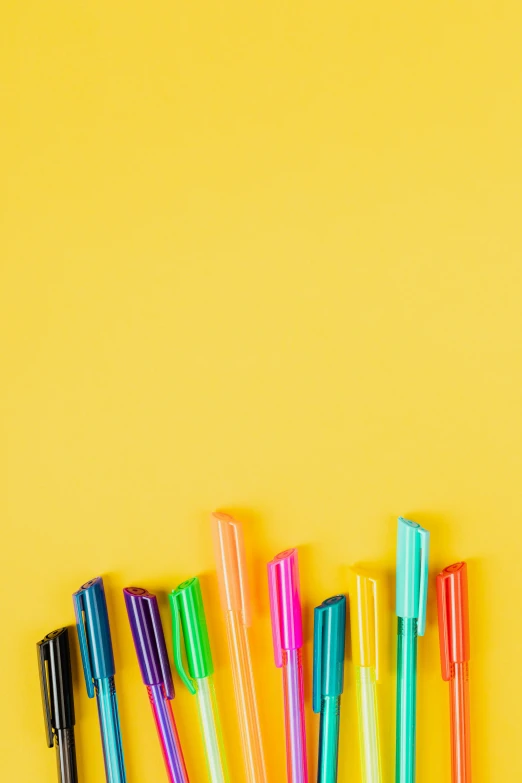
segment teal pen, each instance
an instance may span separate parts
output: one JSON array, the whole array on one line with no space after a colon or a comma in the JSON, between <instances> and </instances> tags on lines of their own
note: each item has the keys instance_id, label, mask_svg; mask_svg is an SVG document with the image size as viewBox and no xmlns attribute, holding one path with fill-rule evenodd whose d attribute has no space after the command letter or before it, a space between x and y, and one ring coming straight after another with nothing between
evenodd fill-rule
<instances>
[{"instance_id":1,"label":"teal pen","mask_svg":"<svg viewBox=\"0 0 522 783\"><path fill-rule=\"evenodd\" d=\"M320 714L320 727L318 761L317 783L336 783L338 772L338 758L340 715L340 698L343 691L344 679L345 632L346 622L346 596L338 595L327 599L314 610L313 702L313 711Z\"/></svg>"},{"instance_id":2,"label":"teal pen","mask_svg":"<svg viewBox=\"0 0 522 783\"><path fill-rule=\"evenodd\" d=\"M417 674L417 637L425 634L428 574L429 532L416 523L400 517L398 523L396 578L396 612L398 619L397 680L396 725L396 783L415 783L416 775L416 696Z\"/></svg>"}]
</instances>

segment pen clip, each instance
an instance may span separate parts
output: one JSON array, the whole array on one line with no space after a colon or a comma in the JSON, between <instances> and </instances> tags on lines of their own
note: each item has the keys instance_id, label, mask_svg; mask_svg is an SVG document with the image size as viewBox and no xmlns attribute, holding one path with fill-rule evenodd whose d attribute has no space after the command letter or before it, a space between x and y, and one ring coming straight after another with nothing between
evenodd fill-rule
<instances>
[{"instance_id":1,"label":"pen clip","mask_svg":"<svg viewBox=\"0 0 522 783\"><path fill-rule=\"evenodd\" d=\"M281 627L281 620L279 602L278 569L277 564L273 561L268 564L268 577L269 597L271 620L275 664L277 668L281 668L283 663L282 658Z\"/></svg>"},{"instance_id":2,"label":"pen clip","mask_svg":"<svg viewBox=\"0 0 522 783\"><path fill-rule=\"evenodd\" d=\"M52 727L50 701L49 684L46 663L49 660L47 656L49 642L45 639L37 643L37 648L39 672L45 727L47 744L50 749L54 746L54 737Z\"/></svg>"},{"instance_id":3,"label":"pen clip","mask_svg":"<svg viewBox=\"0 0 522 783\"><path fill-rule=\"evenodd\" d=\"M325 606L321 605L314 608L314 630L313 653L313 679L312 702L312 708L314 713L321 713L323 673L323 645L324 623L325 613L327 610Z\"/></svg>"},{"instance_id":4,"label":"pen clip","mask_svg":"<svg viewBox=\"0 0 522 783\"><path fill-rule=\"evenodd\" d=\"M84 674L85 678L88 697L93 699L94 693L93 674L84 617L84 607L82 593L81 591L73 594L73 604L76 618L77 630Z\"/></svg>"},{"instance_id":5,"label":"pen clip","mask_svg":"<svg viewBox=\"0 0 522 783\"><path fill-rule=\"evenodd\" d=\"M419 636L423 636L425 632L426 626L427 595L428 587L428 579L429 575L428 570L429 548L430 535L429 531L419 526L416 532L419 537L420 551L420 559L419 600L418 613L417 632Z\"/></svg>"},{"instance_id":6,"label":"pen clip","mask_svg":"<svg viewBox=\"0 0 522 783\"><path fill-rule=\"evenodd\" d=\"M372 598L374 635L373 643L374 649L374 661L376 682L380 682L380 664L381 664L379 651L380 645L380 631L379 626L380 622L379 603L379 597L380 591L378 587L379 581L373 576L368 576L368 581L371 587L371 594Z\"/></svg>"},{"instance_id":7,"label":"pen clip","mask_svg":"<svg viewBox=\"0 0 522 783\"><path fill-rule=\"evenodd\" d=\"M186 672L184 667L182 657L181 640L182 632L180 607L179 609L178 598L176 593L170 593L169 598L172 614L172 622L173 644L174 660L176 668L180 677L192 695L196 694L196 689L192 681Z\"/></svg>"},{"instance_id":8,"label":"pen clip","mask_svg":"<svg viewBox=\"0 0 522 783\"><path fill-rule=\"evenodd\" d=\"M174 687L165 642L156 596L152 594L142 596L149 608L150 617L155 640L162 677L166 695L169 700L174 699Z\"/></svg>"},{"instance_id":9,"label":"pen clip","mask_svg":"<svg viewBox=\"0 0 522 783\"><path fill-rule=\"evenodd\" d=\"M449 613L447 589L450 574L443 572L437 575L437 591L438 611L439 637L441 661L442 679L448 682L451 678L450 645Z\"/></svg>"}]
</instances>

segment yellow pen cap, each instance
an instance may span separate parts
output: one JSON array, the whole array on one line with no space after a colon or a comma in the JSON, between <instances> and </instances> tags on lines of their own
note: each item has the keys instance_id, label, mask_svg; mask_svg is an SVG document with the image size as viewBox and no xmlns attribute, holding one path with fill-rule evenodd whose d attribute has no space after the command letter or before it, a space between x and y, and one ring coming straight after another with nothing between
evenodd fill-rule
<instances>
[{"instance_id":1,"label":"yellow pen cap","mask_svg":"<svg viewBox=\"0 0 522 783\"><path fill-rule=\"evenodd\" d=\"M350 604L351 640L353 662L355 666L375 668L376 681L379 679L380 659L379 651L380 643L381 611L379 607L382 589L381 577L376 570L365 566L356 565L350 568L349 600Z\"/></svg>"}]
</instances>

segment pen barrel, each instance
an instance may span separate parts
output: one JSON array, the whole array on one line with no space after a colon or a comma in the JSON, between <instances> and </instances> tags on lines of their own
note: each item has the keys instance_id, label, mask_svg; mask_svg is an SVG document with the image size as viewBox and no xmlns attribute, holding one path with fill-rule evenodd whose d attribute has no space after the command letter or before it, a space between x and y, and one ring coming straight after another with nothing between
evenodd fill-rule
<instances>
[{"instance_id":1,"label":"pen barrel","mask_svg":"<svg viewBox=\"0 0 522 783\"><path fill-rule=\"evenodd\" d=\"M211 783L228 783L229 779L221 727L213 679L211 676L204 678L197 678L196 683L196 692L198 708L206 755L208 772Z\"/></svg>"},{"instance_id":2,"label":"pen barrel","mask_svg":"<svg viewBox=\"0 0 522 783\"><path fill-rule=\"evenodd\" d=\"M308 779L304 703L304 693L302 655L301 649L282 650L283 668L284 709L285 715L287 770L287 777L288 783L307 783Z\"/></svg>"},{"instance_id":3,"label":"pen barrel","mask_svg":"<svg viewBox=\"0 0 522 783\"><path fill-rule=\"evenodd\" d=\"M58 777L59 783L78 783L75 742L74 728L56 729L54 733L54 741L56 750L58 771Z\"/></svg>"},{"instance_id":4,"label":"pen barrel","mask_svg":"<svg viewBox=\"0 0 522 783\"><path fill-rule=\"evenodd\" d=\"M417 618L398 618L397 678L396 729L396 783L414 783L415 779L416 751L416 696L417 652Z\"/></svg>"},{"instance_id":5,"label":"pen barrel","mask_svg":"<svg viewBox=\"0 0 522 783\"><path fill-rule=\"evenodd\" d=\"M338 774L338 755L339 739L340 717L340 697L332 696L325 696L321 702L319 745L317 783L336 783Z\"/></svg>"},{"instance_id":6,"label":"pen barrel","mask_svg":"<svg viewBox=\"0 0 522 783\"><path fill-rule=\"evenodd\" d=\"M116 691L113 677L96 680L96 692L106 774L107 783L126 783L126 778L119 717Z\"/></svg>"},{"instance_id":7,"label":"pen barrel","mask_svg":"<svg viewBox=\"0 0 522 783\"><path fill-rule=\"evenodd\" d=\"M232 668L234 687L246 773L246 783L267 783L267 777L258 712L251 659L246 627L237 611L227 611L226 616L227 635Z\"/></svg>"},{"instance_id":8,"label":"pen barrel","mask_svg":"<svg viewBox=\"0 0 522 783\"><path fill-rule=\"evenodd\" d=\"M147 687L149 697L159 737L163 755L170 783L188 783L188 776L170 701L166 697L164 686L160 684L154 684Z\"/></svg>"},{"instance_id":9,"label":"pen barrel","mask_svg":"<svg viewBox=\"0 0 522 783\"><path fill-rule=\"evenodd\" d=\"M361 768L361 783L381 783L381 769L377 693L375 667L355 666L357 700L359 723L359 737Z\"/></svg>"},{"instance_id":10,"label":"pen barrel","mask_svg":"<svg viewBox=\"0 0 522 783\"><path fill-rule=\"evenodd\" d=\"M468 662L452 664L452 676L450 682L450 714L452 783L471 783L471 759L470 726L469 679Z\"/></svg>"}]
</instances>

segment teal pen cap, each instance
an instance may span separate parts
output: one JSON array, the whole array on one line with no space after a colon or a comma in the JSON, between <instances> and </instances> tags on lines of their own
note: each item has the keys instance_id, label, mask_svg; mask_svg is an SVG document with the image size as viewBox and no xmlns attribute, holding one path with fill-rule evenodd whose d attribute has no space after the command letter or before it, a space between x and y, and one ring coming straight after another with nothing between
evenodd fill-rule
<instances>
[{"instance_id":1,"label":"teal pen cap","mask_svg":"<svg viewBox=\"0 0 522 783\"><path fill-rule=\"evenodd\" d=\"M399 516L398 525L396 575L396 613L398 617L417 619L417 632L420 637L425 634L428 579L429 532L414 522Z\"/></svg>"},{"instance_id":2,"label":"teal pen cap","mask_svg":"<svg viewBox=\"0 0 522 783\"><path fill-rule=\"evenodd\" d=\"M346 596L338 595L327 599L319 606L314 608L314 642L313 665L313 691L312 706L315 713L321 713L321 702L324 697L340 697L343 691L344 683L344 663L346 616Z\"/></svg>"}]
</instances>

